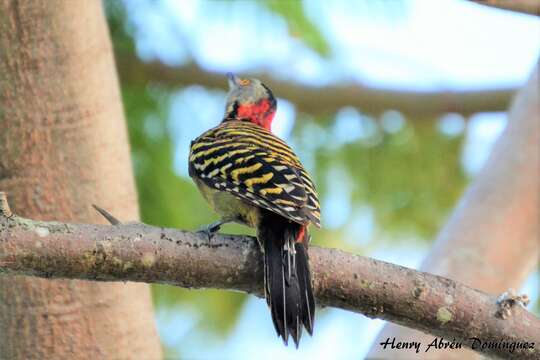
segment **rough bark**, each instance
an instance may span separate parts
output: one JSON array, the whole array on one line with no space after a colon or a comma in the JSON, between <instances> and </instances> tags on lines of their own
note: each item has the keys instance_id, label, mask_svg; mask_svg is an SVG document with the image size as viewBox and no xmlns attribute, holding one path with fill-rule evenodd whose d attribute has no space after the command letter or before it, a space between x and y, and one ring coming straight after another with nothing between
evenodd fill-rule
<instances>
[{"instance_id":1,"label":"rough bark","mask_svg":"<svg viewBox=\"0 0 540 360\"><path fill-rule=\"evenodd\" d=\"M0 0L0 187L9 192L18 214L44 220L59 219L70 221L98 222L102 220L88 204L94 201L104 204L123 216L137 218L138 211L126 133L110 41L100 1L34 0ZM159 359L161 351L154 324L152 304L148 286L144 284L103 283L65 280L45 280L32 277L2 275L0 281L0 359L146 358Z\"/></svg>"},{"instance_id":2,"label":"rough bark","mask_svg":"<svg viewBox=\"0 0 540 360\"><path fill-rule=\"evenodd\" d=\"M540 16L540 2L537 0L511 0L513 1L505 0L472 0L473 2L484 5L512 11L527 14L533 15Z\"/></svg>"},{"instance_id":3,"label":"rough bark","mask_svg":"<svg viewBox=\"0 0 540 360\"><path fill-rule=\"evenodd\" d=\"M426 92L402 91L374 88L355 83L346 85L317 87L297 84L289 81L278 80L263 73L241 74L242 76L259 78L269 86L277 96L284 98L294 103L298 110L305 113L318 116L332 115L337 111L346 106L356 107L366 114L378 115L390 109L398 110L412 119L432 118L447 112L454 112L467 115L479 112L492 111L502 111L507 109L515 89L510 88L491 90ZM118 71L122 80L127 84L143 85L154 82L163 86L175 87L198 84L208 87L219 88L226 90L227 84L224 74L210 72L203 69L194 64L186 65L180 68L170 67L157 61L148 63L144 63L133 54L128 54L117 52Z\"/></svg>"},{"instance_id":4,"label":"rough bark","mask_svg":"<svg viewBox=\"0 0 540 360\"><path fill-rule=\"evenodd\" d=\"M475 181L465 194L447 223L440 233L431 252L426 258L421 269L428 272L444 276L490 293L498 293L510 288L517 288L534 269L540 256L539 212L540 206L539 194L540 182L540 123L539 68L538 63L525 88L517 96L509 113L508 125L496 144L489 159ZM427 337L417 332L389 324L383 330L374 344L370 355L374 357L398 358L406 355L397 351L382 351L377 343L388 337L424 341ZM454 351L448 352L432 353L429 358L446 359L462 359L466 356L474 358L472 353L466 354Z\"/></svg>"},{"instance_id":5,"label":"rough bark","mask_svg":"<svg viewBox=\"0 0 540 360\"><path fill-rule=\"evenodd\" d=\"M209 240L204 234L155 227L136 223L110 226L39 222L13 216L9 218L0 216L0 271L16 274L28 274L50 278L77 278L110 281L137 281L170 284L190 288L215 288L240 290L262 295L262 257L254 238L238 236L218 235ZM313 274L315 294L319 305L336 307L391 321L460 343L465 347L473 344L469 338L476 337L483 341L531 343L540 344L540 320L517 304L512 307L506 319L501 318L501 308L495 297L445 278L336 250L311 247L310 262ZM529 349L529 344L526 350L521 349L511 353L506 349L485 349L483 353L504 358L538 358L540 351L538 346Z\"/></svg>"}]
</instances>

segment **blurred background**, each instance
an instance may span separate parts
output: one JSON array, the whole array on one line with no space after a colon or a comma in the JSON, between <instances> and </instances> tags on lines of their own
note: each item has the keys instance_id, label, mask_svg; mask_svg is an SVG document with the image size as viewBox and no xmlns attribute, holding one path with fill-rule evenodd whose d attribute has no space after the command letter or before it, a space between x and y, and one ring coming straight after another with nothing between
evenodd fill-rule
<instances>
[{"instance_id":1,"label":"blurred background","mask_svg":"<svg viewBox=\"0 0 540 360\"><path fill-rule=\"evenodd\" d=\"M143 221L150 224L194 230L216 219L186 173L189 142L207 129L220 123L224 111L227 71L263 79L278 98L278 112L272 130L292 146L317 183L323 211L322 230L313 230L313 244L341 249L414 268L418 267L434 238L465 189L483 165L494 143L506 124L506 112L513 92L524 83L540 52L540 21L535 17L489 8L458 0L300 1L263 1L129 0L105 2L121 81ZM314 338L304 337L299 350L284 347L275 334L265 301L241 293L210 290L189 290L166 286L153 286L158 330L168 358L200 359L213 358L363 358L384 322L334 309L319 310ZM522 290L532 298L531 309L540 315L538 271L530 276ZM223 232L250 233L249 229L234 225L223 228Z\"/></svg>"}]
</instances>

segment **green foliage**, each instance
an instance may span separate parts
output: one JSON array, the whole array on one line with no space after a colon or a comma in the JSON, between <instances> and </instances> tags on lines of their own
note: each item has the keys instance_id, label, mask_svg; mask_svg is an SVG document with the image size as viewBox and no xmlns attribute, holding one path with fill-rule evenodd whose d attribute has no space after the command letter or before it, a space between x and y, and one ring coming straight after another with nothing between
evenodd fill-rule
<instances>
[{"instance_id":1,"label":"green foliage","mask_svg":"<svg viewBox=\"0 0 540 360\"><path fill-rule=\"evenodd\" d=\"M135 50L133 39L128 33L127 30L126 12L124 7L120 1L104 1L104 7L107 18L108 25L112 40L113 40L113 45L116 52L133 53Z\"/></svg>"},{"instance_id":2,"label":"green foliage","mask_svg":"<svg viewBox=\"0 0 540 360\"><path fill-rule=\"evenodd\" d=\"M373 211L378 233L375 237L386 239L414 238L420 240L431 241L444 222L465 187L467 180L460 166L460 151L464 136L450 138L437 131L435 119L408 120L402 129L395 133L386 133L375 121L376 131L370 137L336 147L331 135L333 122L329 122L324 119L318 119L316 126L309 120L300 122L295 131L295 136L301 143L301 138L307 135L315 137L315 133L325 134L328 138L311 140L321 144L315 150L315 177L321 197L324 218L324 203L325 195L334 188L350 186L350 197L352 210L360 206L369 206ZM327 246L337 246L355 249L342 241L343 230L327 231L323 229L319 233L316 243L320 241ZM303 130L314 126L319 127L318 131L307 133ZM335 177L332 172L336 167L340 170Z\"/></svg>"},{"instance_id":3,"label":"green foliage","mask_svg":"<svg viewBox=\"0 0 540 360\"><path fill-rule=\"evenodd\" d=\"M328 56L330 52L328 44L320 30L306 15L303 8L303 2L294 0L290 1L284 0L262 0L261 3L273 12L283 17L289 27L289 31L292 37L298 38L322 56Z\"/></svg>"},{"instance_id":4,"label":"green foliage","mask_svg":"<svg viewBox=\"0 0 540 360\"><path fill-rule=\"evenodd\" d=\"M465 177L460 167L459 159L462 137L449 138L439 133L435 127L436 121L432 120L409 122L405 128L396 134L383 134L379 145L367 147L359 143L353 144L347 149L341 149L338 154L351 172L351 177L358 180L353 196L354 202L365 202L374 208L378 225L393 235L406 234L431 240L443 223L446 216L457 200L466 182Z\"/></svg>"},{"instance_id":5,"label":"green foliage","mask_svg":"<svg viewBox=\"0 0 540 360\"><path fill-rule=\"evenodd\" d=\"M197 321L196 329L220 335L226 335L234 326L244 303L246 299L246 295L238 292L225 291L212 289L196 290L189 290L163 285L155 285L152 288L155 306L159 308L175 309L180 307L184 310L191 310L201 316L201 321Z\"/></svg>"}]
</instances>

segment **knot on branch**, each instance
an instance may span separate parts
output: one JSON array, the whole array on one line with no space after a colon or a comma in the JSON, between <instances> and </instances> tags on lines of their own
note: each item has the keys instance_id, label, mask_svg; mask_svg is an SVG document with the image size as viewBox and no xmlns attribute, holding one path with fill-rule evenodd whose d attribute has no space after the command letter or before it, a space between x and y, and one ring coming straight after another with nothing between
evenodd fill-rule
<instances>
[{"instance_id":1,"label":"knot on branch","mask_svg":"<svg viewBox=\"0 0 540 360\"><path fill-rule=\"evenodd\" d=\"M524 308L529 304L530 300L527 294L517 295L512 288L509 289L498 297L497 301L498 309L496 316L502 319L508 319L512 314L512 308L517 305L518 305Z\"/></svg>"}]
</instances>

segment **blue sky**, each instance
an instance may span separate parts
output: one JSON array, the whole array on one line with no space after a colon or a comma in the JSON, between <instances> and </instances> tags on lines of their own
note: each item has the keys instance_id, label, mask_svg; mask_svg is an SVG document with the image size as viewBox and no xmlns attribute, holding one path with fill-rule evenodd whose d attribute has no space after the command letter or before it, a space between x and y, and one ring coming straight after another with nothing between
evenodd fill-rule
<instances>
[{"instance_id":1,"label":"blue sky","mask_svg":"<svg viewBox=\"0 0 540 360\"><path fill-rule=\"evenodd\" d=\"M168 63L181 64L190 60L190 53L201 66L214 71L242 71L260 68L265 69L279 77L293 78L308 83L325 83L355 79L374 86L423 90L514 86L523 82L539 53L540 26L534 17L481 6L466 1L448 0L385 1L389 6L374 5L383 2L347 1L305 1L305 9L310 19L318 25L331 47L331 59L322 59L299 40L291 37L283 20L254 1L227 2L223 1L164 0L155 3L140 0L128 3L132 20L138 29L138 49L140 56L146 59L158 58Z\"/></svg>"}]
</instances>

